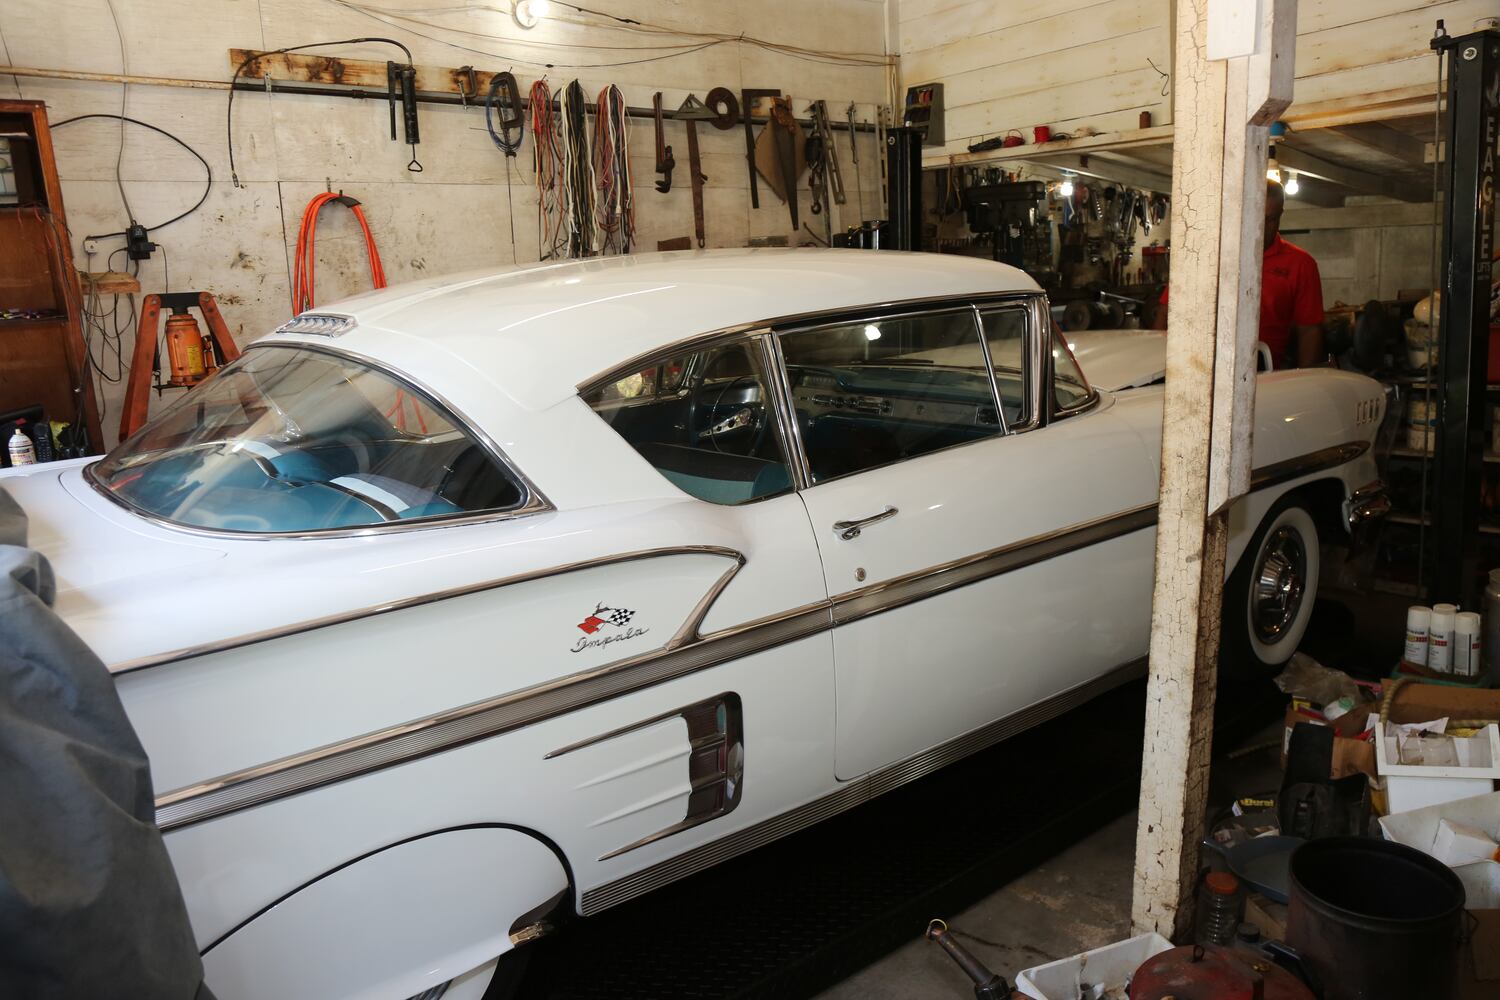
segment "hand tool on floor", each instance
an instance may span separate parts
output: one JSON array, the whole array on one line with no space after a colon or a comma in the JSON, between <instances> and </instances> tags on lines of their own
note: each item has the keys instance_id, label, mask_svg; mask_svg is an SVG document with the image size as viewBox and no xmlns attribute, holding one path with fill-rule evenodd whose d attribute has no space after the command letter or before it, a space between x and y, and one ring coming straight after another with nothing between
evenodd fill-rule
<instances>
[{"instance_id":1,"label":"hand tool on floor","mask_svg":"<svg viewBox=\"0 0 1500 1000\"><path fill-rule=\"evenodd\" d=\"M943 919L934 919L929 923L925 936L936 943L954 960L973 983L976 1000L1005 1000L1015 995L1007 981L1001 976L991 971L954 938L954 934Z\"/></svg>"},{"instance_id":2,"label":"hand tool on floor","mask_svg":"<svg viewBox=\"0 0 1500 1000\"><path fill-rule=\"evenodd\" d=\"M665 143L662 98L661 92L656 92L653 97L656 156L656 171L663 176L654 185L659 193L668 193L671 188L671 175L675 165L671 146Z\"/></svg>"},{"instance_id":3,"label":"hand tool on floor","mask_svg":"<svg viewBox=\"0 0 1500 1000\"><path fill-rule=\"evenodd\" d=\"M715 113L694 95L690 93L678 110L677 117L685 122L688 136L690 181L692 191L696 242L700 249L706 245L703 200L703 185L707 178L701 171L701 160L695 123L701 120L712 120Z\"/></svg>"},{"instance_id":4,"label":"hand tool on floor","mask_svg":"<svg viewBox=\"0 0 1500 1000\"><path fill-rule=\"evenodd\" d=\"M740 106L745 136L747 162L752 208L759 208L756 155L756 140L753 129L752 115L756 99L763 97L779 97L781 91L773 89L742 89L740 95Z\"/></svg>"},{"instance_id":5,"label":"hand tool on floor","mask_svg":"<svg viewBox=\"0 0 1500 1000\"><path fill-rule=\"evenodd\" d=\"M120 427L120 438L124 440L146 423L151 390L191 388L215 373L220 366L238 358L240 353L211 294L205 291L145 295L137 331L137 340L128 378ZM163 306L173 311L166 323L166 341L169 371L169 380L162 382L158 324ZM208 334L206 338L188 308L199 308L208 324Z\"/></svg>"}]
</instances>

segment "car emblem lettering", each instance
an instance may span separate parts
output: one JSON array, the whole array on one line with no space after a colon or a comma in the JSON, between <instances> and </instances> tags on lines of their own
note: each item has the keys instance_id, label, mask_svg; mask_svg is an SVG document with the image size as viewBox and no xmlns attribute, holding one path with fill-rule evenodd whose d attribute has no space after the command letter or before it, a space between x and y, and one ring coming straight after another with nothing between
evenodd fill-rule
<instances>
[{"instance_id":1,"label":"car emblem lettering","mask_svg":"<svg viewBox=\"0 0 1500 1000\"><path fill-rule=\"evenodd\" d=\"M570 652L577 653L593 648L599 648L638 637L649 632L649 628L627 627L637 612L629 609L608 606L600 602L593 611L576 625L585 635L579 638Z\"/></svg>"}]
</instances>

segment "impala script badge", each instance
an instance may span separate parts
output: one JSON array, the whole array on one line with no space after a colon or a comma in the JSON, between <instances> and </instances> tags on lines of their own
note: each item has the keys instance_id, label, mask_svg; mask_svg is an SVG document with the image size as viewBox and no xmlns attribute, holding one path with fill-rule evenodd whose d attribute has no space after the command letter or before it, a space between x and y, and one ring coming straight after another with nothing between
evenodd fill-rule
<instances>
[{"instance_id":1,"label":"impala script badge","mask_svg":"<svg viewBox=\"0 0 1500 1000\"><path fill-rule=\"evenodd\" d=\"M576 653L635 638L647 633L650 629L628 626L637 612L628 609L608 607L602 603L576 627L586 634L578 639L571 652Z\"/></svg>"}]
</instances>

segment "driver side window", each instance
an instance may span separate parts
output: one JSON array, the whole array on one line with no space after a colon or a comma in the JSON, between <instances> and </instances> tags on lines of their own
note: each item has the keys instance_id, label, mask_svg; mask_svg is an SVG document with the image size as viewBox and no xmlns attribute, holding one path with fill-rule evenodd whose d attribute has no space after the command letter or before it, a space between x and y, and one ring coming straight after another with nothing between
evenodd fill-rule
<instances>
[{"instance_id":1,"label":"driver side window","mask_svg":"<svg viewBox=\"0 0 1500 1000\"><path fill-rule=\"evenodd\" d=\"M736 505L790 491L794 482L784 456L775 409L758 342L742 340L656 361L637 372L628 373L586 394L584 401L664 477L686 493L714 504Z\"/></svg>"}]
</instances>

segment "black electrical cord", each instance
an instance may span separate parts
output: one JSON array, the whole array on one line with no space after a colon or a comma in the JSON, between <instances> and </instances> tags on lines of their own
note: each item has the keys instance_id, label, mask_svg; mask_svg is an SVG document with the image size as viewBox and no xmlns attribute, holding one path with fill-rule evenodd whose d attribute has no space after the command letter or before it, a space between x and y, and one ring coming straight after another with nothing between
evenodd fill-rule
<instances>
[{"instance_id":1,"label":"black electrical cord","mask_svg":"<svg viewBox=\"0 0 1500 1000\"><path fill-rule=\"evenodd\" d=\"M399 41L384 37L360 37L334 41L311 43L254 53L246 57L237 67L231 79L226 112L226 132L228 156L232 183L237 188L241 186L235 170L232 123L232 112L237 82L247 66L263 56L283 54L315 48L368 43L388 44L397 47L405 54L408 66L414 62L410 49Z\"/></svg>"},{"instance_id":2,"label":"black electrical cord","mask_svg":"<svg viewBox=\"0 0 1500 1000\"><path fill-rule=\"evenodd\" d=\"M105 119L118 120L149 129L169 138L191 154L203 165L206 175L203 193L195 204L187 210L162 223L144 228L150 232L166 227L190 215L204 204L212 188L212 169L207 160L183 140L164 129L146 122L127 116L109 113L91 113L70 118L50 124L50 129L56 129L80 121L90 119ZM97 239L126 236L125 230L111 233L87 235L83 239Z\"/></svg>"}]
</instances>

